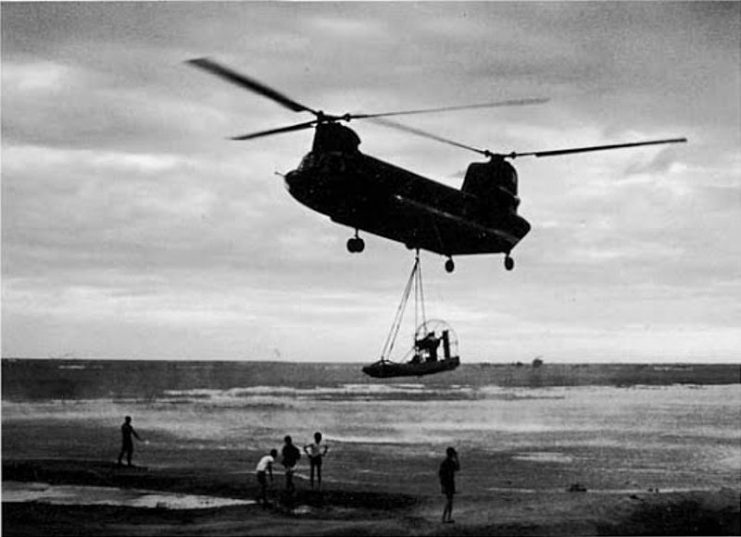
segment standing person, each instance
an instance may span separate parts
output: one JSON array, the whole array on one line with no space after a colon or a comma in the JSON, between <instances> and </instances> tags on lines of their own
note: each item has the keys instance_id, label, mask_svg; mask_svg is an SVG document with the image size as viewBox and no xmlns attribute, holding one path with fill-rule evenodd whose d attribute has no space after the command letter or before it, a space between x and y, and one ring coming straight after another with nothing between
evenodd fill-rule
<instances>
[{"instance_id":1,"label":"standing person","mask_svg":"<svg viewBox=\"0 0 741 537\"><path fill-rule=\"evenodd\" d=\"M453 523L452 515L453 503L453 499L455 492L455 472L460 470L460 466L457 453L453 447L448 447L446 451L446 459L440 465L438 472L441 486L442 493L446 496L446 503L442 515L442 523Z\"/></svg>"},{"instance_id":2,"label":"standing person","mask_svg":"<svg viewBox=\"0 0 741 537\"><path fill-rule=\"evenodd\" d=\"M327 454L328 448L326 444L321 445L322 439L322 434L319 432L315 432L314 437L314 443L310 444L304 446L304 450L308 455L310 463L310 478L311 488L314 489L314 476L316 470L317 480L317 488L321 490L321 470L323 457Z\"/></svg>"},{"instance_id":3,"label":"standing person","mask_svg":"<svg viewBox=\"0 0 741 537\"><path fill-rule=\"evenodd\" d=\"M295 491L295 487L293 483L293 476L295 469L295 467L301 456L299 449L293 444L291 436L286 435L284 439L285 444L282 450L282 464L285 468L286 490L290 495Z\"/></svg>"},{"instance_id":4,"label":"standing person","mask_svg":"<svg viewBox=\"0 0 741 537\"><path fill-rule=\"evenodd\" d=\"M267 477L266 472L269 473L271 484L273 481L273 464L278 454L276 449L272 449L269 455L266 455L261 458L256 468L256 474L257 480L261 487L261 497L263 508L267 508L269 505L267 498Z\"/></svg>"},{"instance_id":5,"label":"standing person","mask_svg":"<svg viewBox=\"0 0 741 537\"><path fill-rule=\"evenodd\" d=\"M118 459L118 465L121 466L124 454L126 454L128 467L133 465L131 461L133 453L133 440L132 436L141 441L141 439L131 424L132 418L129 416L125 416L125 422L121 425L122 441L122 447Z\"/></svg>"}]
</instances>

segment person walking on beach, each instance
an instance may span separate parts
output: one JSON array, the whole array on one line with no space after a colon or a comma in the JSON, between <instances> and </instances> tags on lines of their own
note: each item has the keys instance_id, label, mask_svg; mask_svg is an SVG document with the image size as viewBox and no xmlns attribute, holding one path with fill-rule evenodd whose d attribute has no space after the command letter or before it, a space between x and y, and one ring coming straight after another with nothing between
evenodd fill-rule
<instances>
[{"instance_id":1,"label":"person walking on beach","mask_svg":"<svg viewBox=\"0 0 741 537\"><path fill-rule=\"evenodd\" d=\"M310 478L311 488L314 489L314 476L316 470L317 480L317 489L321 489L321 470L323 457L327 454L328 448L327 444L321 444L322 440L322 435L319 431L314 434L314 443L310 444L304 446L304 450L308 455L310 463Z\"/></svg>"},{"instance_id":2,"label":"person walking on beach","mask_svg":"<svg viewBox=\"0 0 741 537\"><path fill-rule=\"evenodd\" d=\"M282 464L285 469L286 490L290 495L295 491L295 487L293 483L293 476L295 469L295 467L301 456L299 449L293 444L291 436L286 435L284 439L285 444L282 450Z\"/></svg>"},{"instance_id":3,"label":"person walking on beach","mask_svg":"<svg viewBox=\"0 0 741 537\"><path fill-rule=\"evenodd\" d=\"M266 455L261 458L256 468L256 476L261 488L261 496L258 502L262 499L263 508L266 508L270 506L267 499L267 474L269 473L271 484L273 481L273 464L278 454L276 449L272 449L269 455Z\"/></svg>"},{"instance_id":4,"label":"person walking on beach","mask_svg":"<svg viewBox=\"0 0 741 537\"><path fill-rule=\"evenodd\" d=\"M125 421L121 427L122 439L122 447L118 459L118 465L122 467L122 460L124 455L126 455L128 467L132 467L132 463L131 461L134 449L132 436L141 441L141 439L131 424L132 417L128 416L125 416Z\"/></svg>"},{"instance_id":5,"label":"person walking on beach","mask_svg":"<svg viewBox=\"0 0 741 537\"><path fill-rule=\"evenodd\" d=\"M442 515L442 523L453 523L452 515L453 505L453 499L455 492L455 472L460 471L460 466L457 453L453 447L448 447L446 451L446 458L440 465L438 474L440 479L441 489L446 498L446 503Z\"/></svg>"}]
</instances>

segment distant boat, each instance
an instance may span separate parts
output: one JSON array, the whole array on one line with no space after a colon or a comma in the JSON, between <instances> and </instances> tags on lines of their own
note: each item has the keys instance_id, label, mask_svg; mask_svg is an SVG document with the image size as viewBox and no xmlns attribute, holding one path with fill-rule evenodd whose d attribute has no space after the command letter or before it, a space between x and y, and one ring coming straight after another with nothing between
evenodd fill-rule
<instances>
[{"instance_id":1,"label":"distant boat","mask_svg":"<svg viewBox=\"0 0 741 537\"><path fill-rule=\"evenodd\" d=\"M451 327L442 320L426 320L425 316L419 253L417 252L414 265L405 289L393 323L379 360L362 368L363 373L376 378L383 378L428 375L452 370L460 366L460 359L457 353L457 340ZM415 321L419 309L423 321L418 327L414 335L414 343L410 352L413 356L410 361L398 362L392 361L390 357L402 320L405 308L413 288L415 295ZM442 344L442 356L438 356L438 350Z\"/></svg>"}]
</instances>

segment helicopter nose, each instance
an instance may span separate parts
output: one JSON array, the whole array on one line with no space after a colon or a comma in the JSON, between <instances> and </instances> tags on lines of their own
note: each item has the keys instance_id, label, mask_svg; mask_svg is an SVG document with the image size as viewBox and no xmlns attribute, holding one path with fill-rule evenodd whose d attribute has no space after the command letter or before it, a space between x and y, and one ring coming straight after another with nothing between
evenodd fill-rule
<instances>
[{"instance_id":1,"label":"helicopter nose","mask_svg":"<svg viewBox=\"0 0 741 537\"><path fill-rule=\"evenodd\" d=\"M284 177L284 186L293 197L299 199L303 197L308 186L307 178L307 174L300 170L294 170L287 173Z\"/></svg>"},{"instance_id":2,"label":"helicopter nose","mask_svg":"<svg viewBox=\"0 0 741 537\"><path fill-rule=\"evenodd\" d=\"M284 175L284 185L286 189L290 191L292 186L294 186L298 181L298 176L300 172L293 170Z\"/></svg>"}]
</instances>

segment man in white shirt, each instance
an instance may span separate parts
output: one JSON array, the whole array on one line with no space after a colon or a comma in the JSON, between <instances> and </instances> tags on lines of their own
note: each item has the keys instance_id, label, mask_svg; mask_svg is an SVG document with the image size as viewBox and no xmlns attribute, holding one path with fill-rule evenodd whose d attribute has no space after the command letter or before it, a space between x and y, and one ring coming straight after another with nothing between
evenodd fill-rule
<instances>
[{"instance_id":1,"label":"man in white shirt","mask_svg":"<svg viewBox=\"0 0 741 537\"><path fill-rule=\"evenodd\" d=\"M261 496L258 501L262 500L263 507L265 508L270 505L267 500L267 474L269 472L271 484L273 481L273 474L272 467L278 454L276 449L272 449L269 455L266 455L261 458L256 468L256 472L257 480L261 487Z\"/></svg>"}]
</instances>

